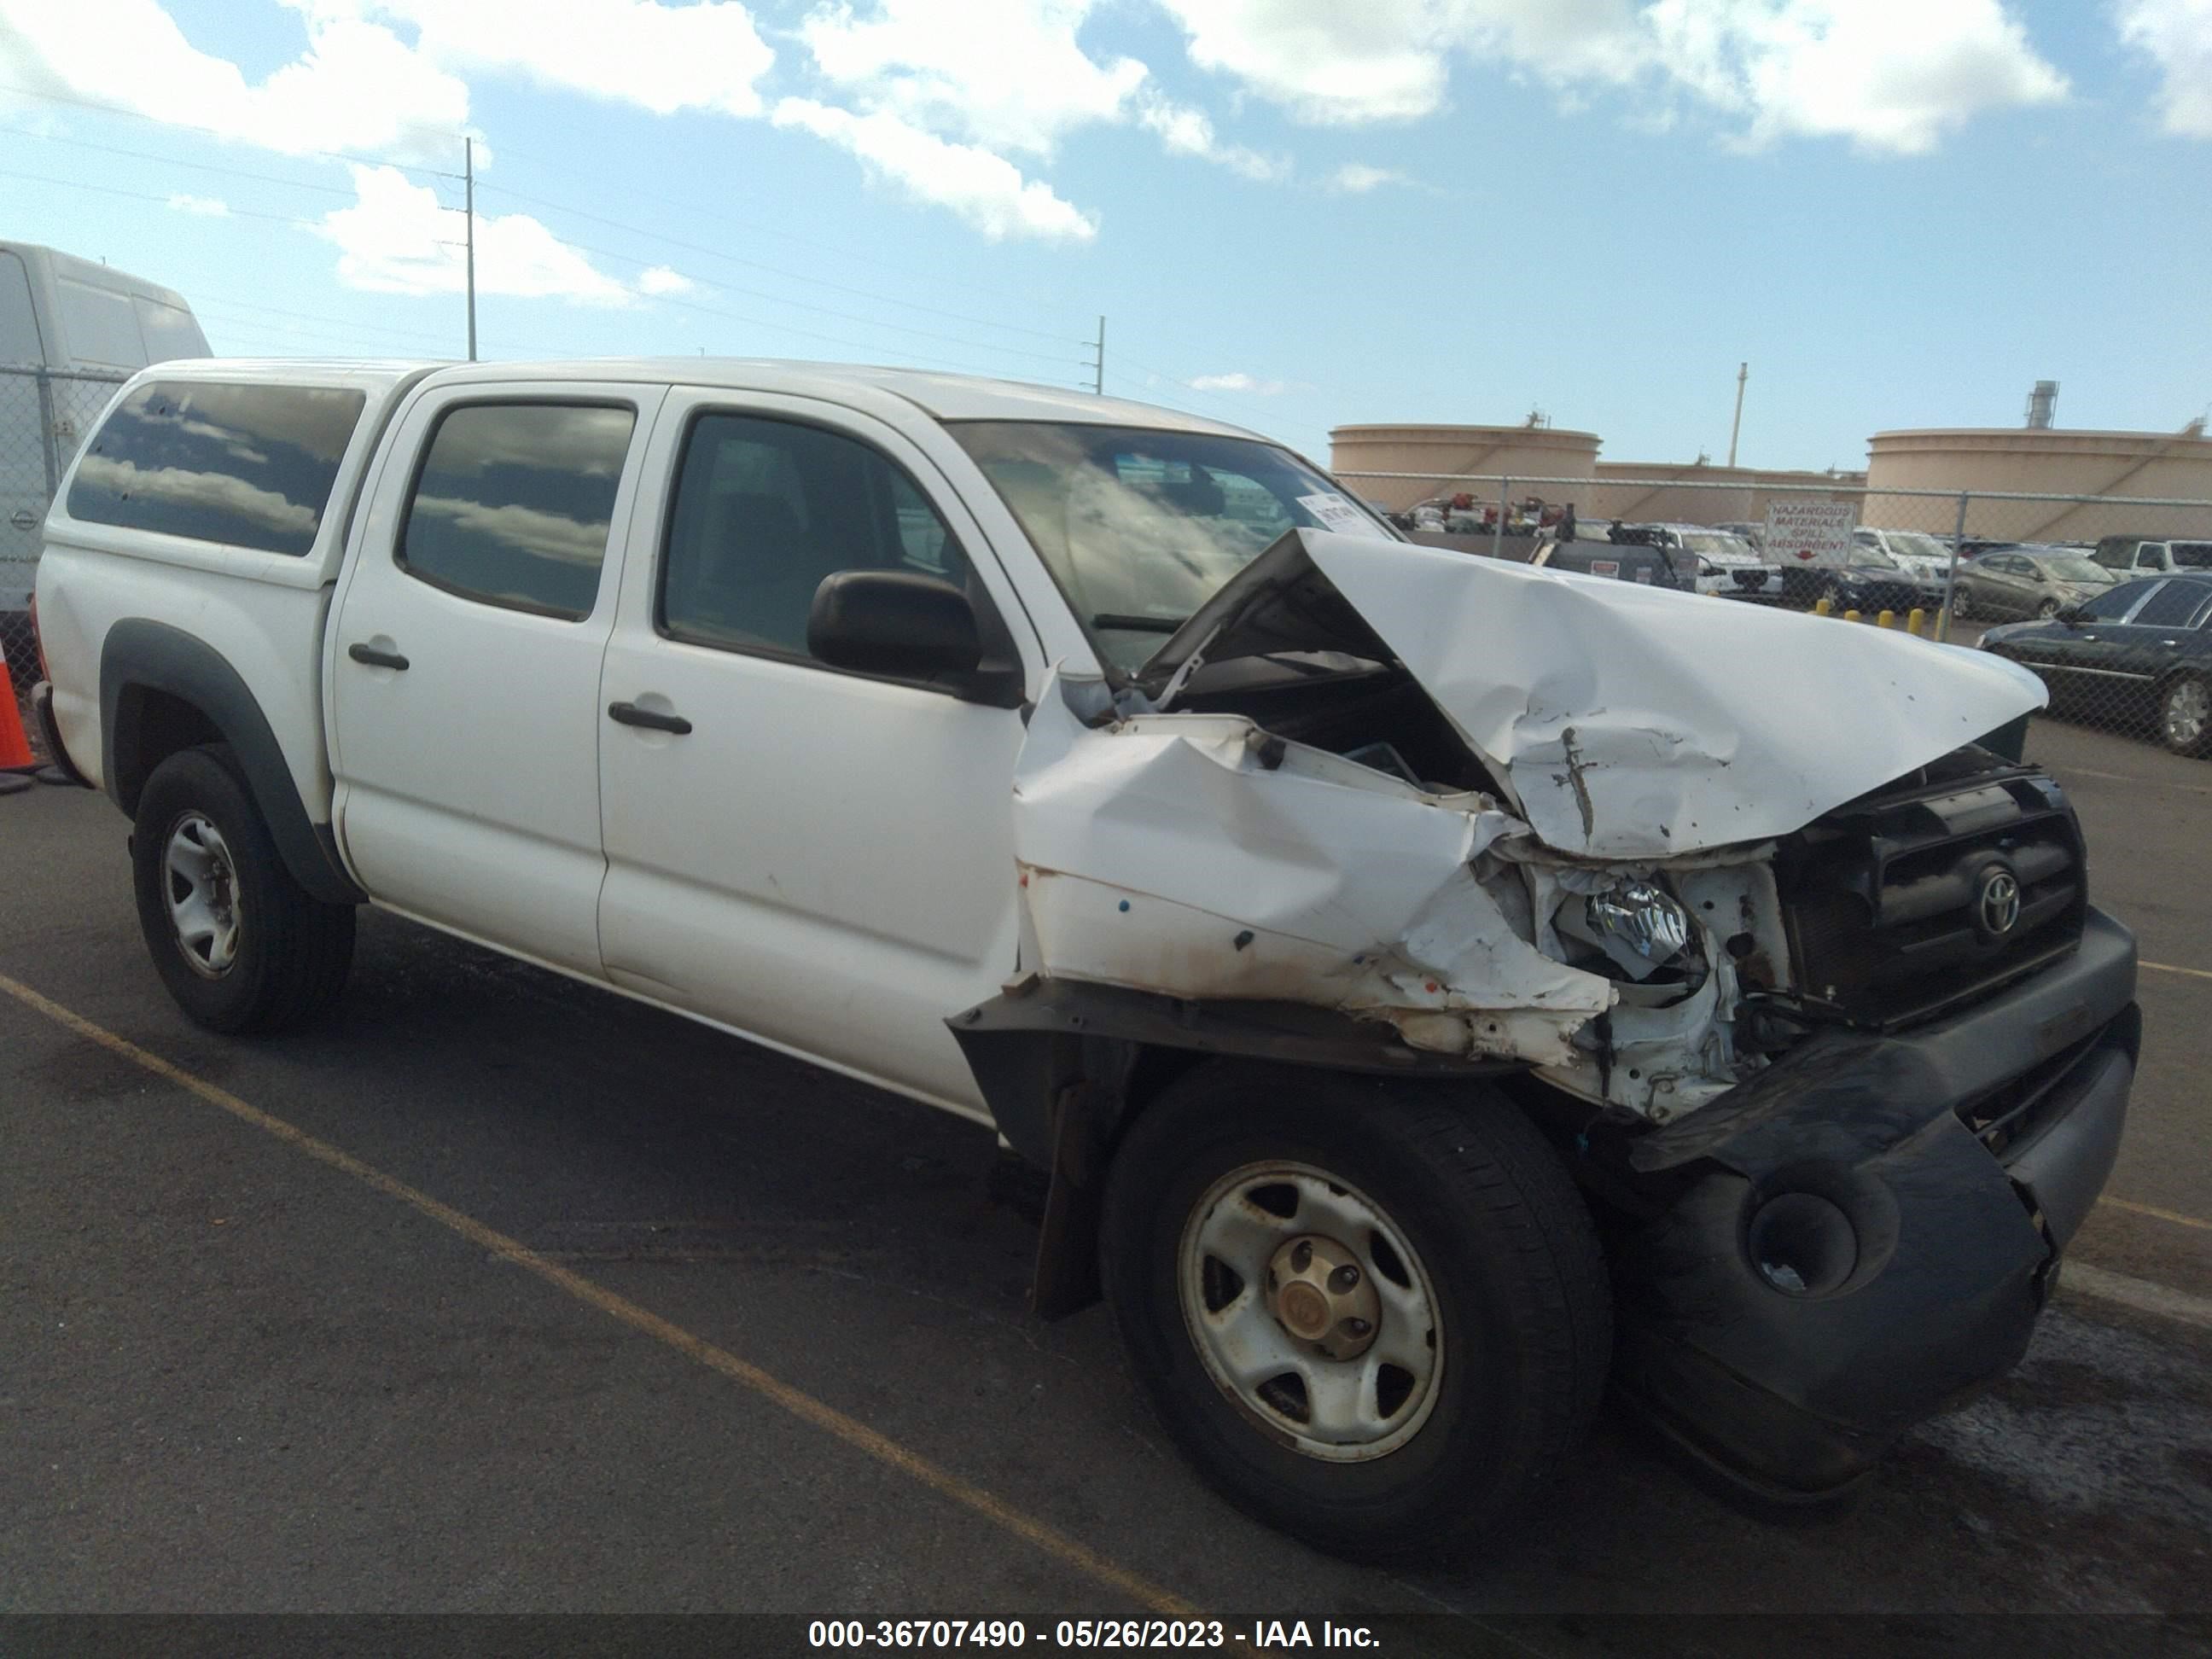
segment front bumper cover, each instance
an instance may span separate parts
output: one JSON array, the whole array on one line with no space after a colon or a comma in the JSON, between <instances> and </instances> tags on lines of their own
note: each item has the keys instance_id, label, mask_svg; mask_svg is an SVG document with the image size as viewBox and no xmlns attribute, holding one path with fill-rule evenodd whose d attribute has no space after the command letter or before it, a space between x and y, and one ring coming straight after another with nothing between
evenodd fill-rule
<instances>
[{"instance_id":1,"label":"front bumper cover","mask_svg":"<svg viewBox=\"0 0 2212 1659\"><path fill-rule=\"evenodd\" d=\"M1673 1197L1656 1218L1632 1223L1614 1251L1621 1324L1618 1380L1629 1404L1713 1473L1767 1502L1824 1501L1855 1484L1905 1430L2007 1371L2023 1355L2064 1247L2093 1205L2117 1154L2139 1045L2134 939L2123 926L2093 908L2076 952L1968 1012L1901 1036L1832 1034L1811 1039L1729 1096L1627 1148L1627 1170L1645 1191ZM1823 1294L1788 1294L1761 1276L1749 1245L1752 1218L1764 1203L1807 1192L1840 1209L1856 1237L1856 1260L1847 1276Z\"/></svg>"}]
</instances>

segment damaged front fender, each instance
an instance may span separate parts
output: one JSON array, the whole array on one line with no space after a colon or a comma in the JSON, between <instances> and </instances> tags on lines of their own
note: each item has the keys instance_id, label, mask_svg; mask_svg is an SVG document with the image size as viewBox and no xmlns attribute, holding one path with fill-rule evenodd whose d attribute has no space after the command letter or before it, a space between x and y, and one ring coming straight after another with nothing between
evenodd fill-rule
<instances>
[{"instance_id":1,"label":"damaged front fender","mask_svg":"<svg viewBox=\"0 0 2212 1659\"><path fill-rule=\"evenodd\" d=\"M1328 752L1283 741L1239 714L1154 714L1086 727L1055 684L1039 699L1017 768L1014 837L1024 898L1024 960L1045 975L1199 1000L1288 1001L1389 1022L1416 1048L1556 1066L1575 1063L1574 1036L1615 1003L1613 982L1546 956L1506 914L1524 890L1510 870L1485 884L1477 866L1493 844L1527 834L1527 826L1483 794L1438 795Z\"/></svg>"}]
</instances>

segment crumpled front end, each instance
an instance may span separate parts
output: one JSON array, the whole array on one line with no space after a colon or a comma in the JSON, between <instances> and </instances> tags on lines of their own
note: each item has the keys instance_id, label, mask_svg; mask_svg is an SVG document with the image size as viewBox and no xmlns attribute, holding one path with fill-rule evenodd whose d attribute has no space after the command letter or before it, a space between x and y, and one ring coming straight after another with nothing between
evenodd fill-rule
<instances>
[{"instance_id":1,"label":"crumpled front end","mask_svg":"<svg viewBox=\"0 0 2212 1659\"><path fill-rule=\"evenodd\" d=\"M1731 1032L1746 915L1769 956L1781 954L1769 877L1756 859L1604 864L1552 854L1498 799L1481 792L1438 793L1336 754L1271 734L1249 718L1230 714L1138 714L1085 724L1064 690L1094 708L1103 700L1056 684L1035 709L1017 774L1015 837L1026 915L1024 965L1046 978L1114 986L1194 1002L1300 1003L1391 1025L1410 1048L1432 1054L1522 1062L1571 1091L1663 1121L1735 1084L1741 1072Z\"/></svg>"}]
</instances>

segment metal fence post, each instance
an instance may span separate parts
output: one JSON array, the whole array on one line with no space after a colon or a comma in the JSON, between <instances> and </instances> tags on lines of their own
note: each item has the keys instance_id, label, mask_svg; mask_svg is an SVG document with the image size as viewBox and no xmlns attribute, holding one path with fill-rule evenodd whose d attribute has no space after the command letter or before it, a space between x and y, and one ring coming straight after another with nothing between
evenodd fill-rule
<instances>
[{"instance_id":1,"label":"metal fence post","mask_svg":"<svg viewBox=\"0 0 2212 1659\"><path fill-rule=\"evenodd\" d=\"M58 487L60 468L56 443L54 407L51 378L46 369L42 367L36 371L36 386L40 431L40 434L45 476L45 493L49 503Z\"/></svg>"},{"instance_id":2,"label":"metal fence post","mask_svg":"<svg viewBox=\"0 0 2212 1659\"><path fill-rule=\"evenodd\" d=\"M1938 630L1938 638L1947 642L1949 639L1952 611L1954 601L1958 567L1961 558L1962 544L1968 516L1970 492L1960 491L1956 521Z\"/></svg>"},{"instance_id":3,"label":"metal fence post","mask_svg":"<svg viewBox=\"0 0 2212 1659\"><path fill-rule=\"evenodd\" d=\"M1501 477L1498 512L1493 532L1492 556L1498 556L1502 550L1502 538L1510 507L1510 497L1511 481L1509 477Z\"/></svg>"}]
</instances>

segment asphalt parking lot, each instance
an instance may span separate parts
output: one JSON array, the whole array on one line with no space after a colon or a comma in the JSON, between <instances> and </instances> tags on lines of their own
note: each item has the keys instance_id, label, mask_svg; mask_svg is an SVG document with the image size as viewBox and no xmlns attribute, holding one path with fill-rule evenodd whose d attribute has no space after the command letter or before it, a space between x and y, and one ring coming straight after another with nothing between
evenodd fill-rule
<instances>
[{"instance_id":1,"label":"asphalt parking lot","mask_svg":"<svg viewBox=\"0 0 2212 1659\"><path fill-rule=\"evenodd\" d=\"M1241 1518L1195 1481L1145 1415L1101 1309L1048 1327L1023 1309L1033 1224L988 1195L990 1137L966 1124L380 915L365 915L350 993L331 1024L273 1041L233 1042L189 1026L164 994L137 938L119 815L93 793L52 787L0 800L0 1611L779 1612L811 1617L1095 1617L1160 1610L1340 1620L1459 1612L1502 1652L1620 1651L1607 1613L2212 1613L2212 901L2201 871L2212 769L2123 738L2044 722L2030 748L2069 784L2089 828L2094 896L2139 931L2147 1048L2121 1163L2024 1367L1988 1395L1920 1432L1852 1514L1778 1528L1705 1497L1611 1419L1546 1515L1495 1553L1415 1573L1382 1573L1324 1559ZM2068 1650L2159 1651L2206 1628L2066 1622ZM1672 1626L1629 1647L1657 1651L1692 1639Z\"/></svg>"}]
</instances>

